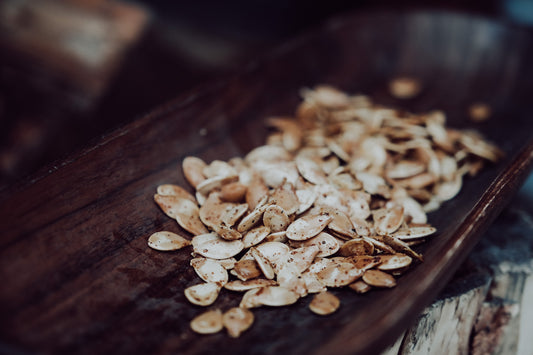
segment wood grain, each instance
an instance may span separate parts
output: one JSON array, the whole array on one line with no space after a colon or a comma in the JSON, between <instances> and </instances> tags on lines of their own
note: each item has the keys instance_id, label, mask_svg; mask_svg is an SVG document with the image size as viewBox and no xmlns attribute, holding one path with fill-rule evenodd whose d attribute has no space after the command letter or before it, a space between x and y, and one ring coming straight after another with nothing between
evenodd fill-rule
<instances>
[{"instance_id":1,"label":"wood grain","mask_svg":"<svg viewBox=\"0 0 533 355\"><path fill-rule=\"evenodd\" d=\"M234 77L202 86L108 136L87 149L43 171L0 196L0 278L1 346L8 350L51 353L322 353L375 353L395 340L433 299L524 179L533 164L532 120L533 62L533 33L486 20L448 13L375 13L353 15L331 21L319 29L284 44L256 63L251 63ZM201 310L185 301L183 289L200 281L188 266L189 250L173 253L160 253L147 248L147 236L158 230L180 230L177 225L160 212L151 199L157 185L164 183L186 184L179 168L183 156L196 155L208 161L241 155L263 142L266 131L262 120L268 115L291 115L298 100L299 88L327 82L349 91L370 94L379 102L414 110L445 109L452 127L474 127L505 149L506 159L466 183L462 194L429 217L440 233L422 248L426 261L401 278L397 288L359 296L346 290L335 291L343 303L339 312L323 319L308 312L308 298L283 309L257 309L254 327L237 340L223 334L198 336L188 329L188 321ZM387 82L396 75L413 75L423 80L424 88L419 98L401 102L387 95ZM474 101L489 102L494 115L487 123L477 124L467 121L467 107ZM238 302L238 295L225 291L215 305L225 309Z\"/></svg>"}]
</instances>

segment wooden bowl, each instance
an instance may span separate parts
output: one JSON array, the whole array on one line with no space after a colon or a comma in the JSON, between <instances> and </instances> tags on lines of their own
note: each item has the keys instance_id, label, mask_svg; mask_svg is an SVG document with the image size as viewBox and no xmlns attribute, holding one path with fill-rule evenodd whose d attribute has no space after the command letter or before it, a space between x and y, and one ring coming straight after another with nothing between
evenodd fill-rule
<instances>
[{"instance_id":1,"label":"wooden bowl","mask_svg":"<svg viewBox=\"0 0 533 355\"><path fill-rule=\"evenodd\" d=\"M533 161L533 100L533 36L531 31L482 19L442 12L356 14L332 20L320 29L283 44L260 61L247 65L237 76L200 87L111 134L81 152L40 172L0 196L0 271L1 347L10 351L82 353L249 353L330 353L343 354L376 353L393 341L435 297L527 175ZM189 330L189 321L202 310L187 303L182 290L200 281L188 264L190 250L168 253L157 252L147 247L147 236L159 230L180 230L174 222L162 214L152 199L157 185L170 182L186 186L180 167L182 158L192 154L208 161L238 156L263 143L266 133L262 120L269 115L291 115L299 99L299 88L322 83L332 84L350 92L366 93L382 103L417 111L444 109L450 126L462 128L471 127L481 132L504 149L507 158L466 182L460 195L430 215L430 222L440 230L422 249L425 261L400 278L397 288L358 295L348 290L334 291L343 303L338 312L325 318L308 312L309 296L290 307L256 309L254 326L236 340L222 333L204 337ZM410 75L422 80L423 92L412 100L396 100L389 95L387 86L391 77ZM494 115L485 123L473 123L466 118L469 104L480 101L490 104ZM241 296L224 290L215 306L224 309L236 304Z\"/></svg>"}]
</instances>

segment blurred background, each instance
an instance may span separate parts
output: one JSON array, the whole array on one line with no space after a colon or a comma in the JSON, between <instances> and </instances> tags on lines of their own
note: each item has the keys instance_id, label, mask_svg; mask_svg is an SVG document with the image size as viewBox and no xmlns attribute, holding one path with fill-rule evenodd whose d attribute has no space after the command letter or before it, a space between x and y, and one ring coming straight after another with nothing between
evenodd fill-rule
<instances>
[{"instance_id":1,"label":"blurred background","mask_svg":"<svg viewBox=\"0 0 533 355\"><path fill-rule=\"evenodd\" d=\"M404 11L416 9L450 10L485 16L527 26L533 26L533 0L477 0L423 1L347 0L309 1L298 0L276 1L269 0L230 1L198 0L194 1L22 0L0 0L0 191L53 162L58 161L101 137L105 133L133 120L191 88L222 76L230 75L252 59L259 58L281 42L317 26L328 19L345 13L377 10Z\"/></svg>"}]
</instances>

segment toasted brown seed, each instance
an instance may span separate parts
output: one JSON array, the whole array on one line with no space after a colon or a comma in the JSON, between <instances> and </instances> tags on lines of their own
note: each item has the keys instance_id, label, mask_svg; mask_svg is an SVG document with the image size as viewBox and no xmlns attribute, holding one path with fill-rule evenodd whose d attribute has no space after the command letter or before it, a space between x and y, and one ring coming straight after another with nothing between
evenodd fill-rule
<instances>
[{"instance_id":1,"label":"toasted brown seed","mask_svg":"<svg viewBox=\"0 0 533 355\"><path fill-rule=\"evenodd\" d=\"M406 243L395 237L387 235L386 234L383 238L384 242L395 250L402 253L406 254L421 261L423 261L423 257L410 248Z\"/></svg>"},{"instance_id":2,"label":"toasted brown seed","mask_svg":"<svg viewBox=\"0 0 533 355\"><path fill-rule=\"evenodd\" d=\"M369 291L373 288L362 280L359 280L349 285L350 288L356 292L361 294Z\"/></svg>"},{"instance_id":3,"label":"toasted brown seed","mask_svg":"<svg viewBox=\"0 0 533 355\"><path fill-rule=\"evenodd\" d=\"M371 286L380 287L390 288L396 286L396 281L394 277L384 272L377 270L367 270L363 275L363 281Z\"/></svg>"},{"instance_id":4,"label":"toasted brown seed","mask_svg":"<svg viewBox=\"0 0 533 355\"><path fill-rule=\"evenodd\" d=\"M235 338L239 337L241 333L247 330L253 324L254 320L254 316L252 312L247 309L239 307L235 307L230 309L224 313L222 319L224 327L227 329L229 336Z\"/></svg>"},{"instance_id":5,"label":"toasted brown seed","mask_svg":"<svg viewBox=\"0 0 533 355\"><path fill-rule=\"evenodd\" d=\"M368 255L372 255L374 252L374 248L373 244L364 239L360 238L358 239L353 239L348 241L341 246L339 250L339 255L343 256Z\"/></svg>"},{"instance_id":6,"label":"toasted brown seed","mask_svg":"<svg viewBox=\"0 0 533 355\"><path fill-rule=\"evenodd\" d=\"M468 112L470 117L472 121L477 122L482 122L487 120L491 115L491 110L490 106L484 103L478 102L480 103L475 103L469 106Z\"/></svg>"},{"instance_id":7,"label":"toasted brown seed","mask_svg":"<svg viewBox=\"0 0 533 355\"><path fill-rule=\"evenodd\" d=\"M381 262L381 256L360 255L358 256L352 256L345 259L348 262L350 262L354 264L356 268L360 269L361 270L367 270L372 268L380 264Z\"/></svg>"},{"instance_id":8,"label":"toasted brown seed","mask_svg":"<svg viewBox=\"0 0 533 355\"><path fill-rule=\"evenodd\" d=\"M207 311L195 317L190 323L191 329L197 333L204 334L211 334L216 333L223 329L223 318L222 313L219 309Z\"/></svg>"},{"instance_id":9,"label":"toasted brown seed","mask_svg":"<svg viewBox=\"0 0 533 355\"><path fill-rule=\"evenodd\" d=\"M225 240L231 241L234 240L238 240L242 238L242 237L241 233L223 224L221 225L216 225L213 229L219 236Z\"/></svg>"},{"instance_id":10,"label":"toasted brown seed","mask_svg":"<svg viewBox=\"0 0 533 355\"><path fill-rule=\"evenodd\" d=\"M340 304L340 300L334 295L328 291L324 291L319 293L315 295L309 305L309 309L313 312L319 315L328 315L335 312L339 308Z\"/></svg>"},{"instance_id":11,"label":"toasted brown seed","mask_svg":"<svg viewBox=\"0 0 533 355\"><path fill-rule=\"evenodd\" d=\"M262 200L266 201L269 190L265 184L260 176L254 175L251 181L248 186L245 196L246 203L247 203L250 209L255 209L259 205Z\"/></svg>"},{"instance_id":12,"label":"toasted brown seed","mask_svg":"<svg viewBox=\"0 0 533 355\"><path fill-rule=\"evenodd\" d=\"M246 186L239 182L233 182L222 186L220 193L220 200L228 202L241 202L244 198L246 194L247 188Z\"/></svg>"},{"instance_id":13,"label":"toasted brown seed","mask_svg":"<svg viewBox=\"0 0 533 355\"><path fill-rule=\"evenodd\" d=\"M389 90L392 96L401 99L408 99L412 98L416 96L420 93L421 89L421 83L417 80L413 78L409 77L399 77L389 82Z\"/></svg>"},{"instance_id":14,"label":"toasted brown seed","mask_svg":"<svg viewBox=\"0 0 533 355\"><path fill-rule=\"evenodd\" d=\"M234 274L238 277L243 281L245 281L261 276L262 272L255 260L251 260L241 260L236 263L231 273Z\"/></svg>"},{"instance_id":15,"label":"toasted brown seed","mask_svg":"<svg viewBox=\"0 0 533 355\"><path fill-rule=\"evenodd\" d=\"M184 293L187 299L192 303L196 305L203 306L208 306L214 303L217 298L221 288L218 284L214 283L204 283L192 286L185 289Z\"/></svg>"},{"instance_id":16,"label":"toasted brown seed","mask_svg":"<svg viewBox=\"0 0 533 355\"><path fill-rule=\"evenodd\" d=\"M154 249L161 251L169 251L178 250L184 247L191 245L191 242L187 239L177 234L170 232L164 231L154 233L149 237L148 242L148 246Z\"/></svg>"}]
</instances>

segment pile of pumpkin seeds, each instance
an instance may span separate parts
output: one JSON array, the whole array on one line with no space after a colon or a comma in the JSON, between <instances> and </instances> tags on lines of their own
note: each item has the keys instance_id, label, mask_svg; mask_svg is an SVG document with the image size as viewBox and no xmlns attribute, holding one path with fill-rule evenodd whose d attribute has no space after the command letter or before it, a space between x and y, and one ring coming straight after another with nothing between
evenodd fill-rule
<instances>
[{"instance_id":1,"label":"pile of pumpkin seeds","mask_svg":"<svg viewBox=\"0 0 533 355\"><path fill-rule=\"evenodd\" d=\"M223 312L219 309L211 309L193 319L189 325L197 333L214 333L226 328L230 336L237 337L252 325L254 317L250 309L261 306L286 306L310 294L315 294L308 307L316 314L325 315L336 312L341 301L327 289L346 286L360 294L375 288L388 288L396 286L396 277L406 271L415 259L422 262L422 256L411 248L437 231L427 221L426 213L436 210L442 203L453 198L460 191L464 175L474 176L486 161L496 162L501 156L500 150L473 131L462 131L445 127L445 113L438 111L421 114L414 114L376 105L367 96L351 96L328 85L300 91L303 98L293 117L271 117L266 120L272 131L264 145L253 149L245 157L207 163L197 157L185 157L182 166L185 178L195 190L194 195L178 185L161 185L153 198L166 215L174 219L188 233L163 231L152 234L147 242L150 247L162 251L176 250L192 245L193 251L190 263L202 281L185 289L185 296L194 305L211 306L223 289L243 293L240 305Z\"/></svg>"}]
</instances>

